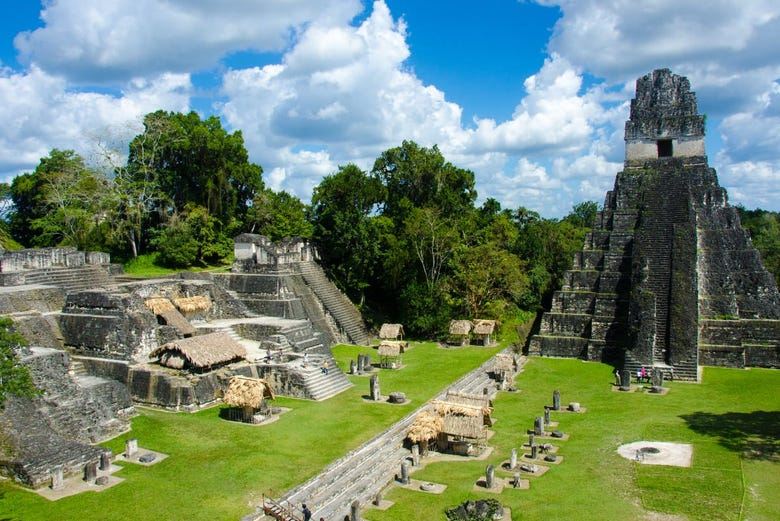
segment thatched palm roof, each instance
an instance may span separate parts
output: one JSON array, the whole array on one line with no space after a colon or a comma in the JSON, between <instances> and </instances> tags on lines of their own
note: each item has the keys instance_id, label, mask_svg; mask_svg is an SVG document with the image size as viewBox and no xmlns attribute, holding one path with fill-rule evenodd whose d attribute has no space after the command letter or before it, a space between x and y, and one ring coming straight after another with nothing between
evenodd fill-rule
<instances>
[{"instance_id":1,"label":"thatched palm roof","mask_svg":"<svg viewBox=\"0 0 780 521\"><path fill-rule=\"evenodd\" d=\"M472 323L468 320L451 320L449 327L449 335L468 335L472 328Z\"/></svg>"},{"instance_id":2,"label":"thatched palm roof","mask_svg":"<svg viewBox=\"0 0 780 521\"><path fill-rule=\"evenodd\" d=\"M175 310L175 307L171 301L167 298L149 298L144 301L145 306L151 311L158 315L166 311Z\"/></svg>"},{"instance_id":3,"label":"thatched palm roof","mask_svg":"<svg viewBox=\"0 0 780 521\"><path fill-rule=\"evenodd\" d=\"M176 340L163 345L150 353L150 358L159 357L162 364L174 367L176 366L165 363L177 359L185 361L195 368L207 368L215 365L229 362L246 356L246 349L230 337L227 333L218 332L209 334Z\"/></svg>"},{"instance_id":4,"label":"thatched palm roof","mask_svg":"<svg viewBox=\"0 0 780 521\"><path fill-rule=\"evenodd\" d=\"M394 324L386 323L381 326L379 333L379 337L382 339L395 339L401 337L403 337L404 333L402 324Z\"/></svg>"},{"instance_id":5,"label":"thatched palm roof","mask_svg":"<svg viewBox=\"0 0 780 521\"><path fill-rule=\"evenodd\" d=\"M404 342L384 340L379 344L378 349L378 354L381 356L389 356L396 357L400 355L404 350Z\"/></svg>"},{"instance_id":6,"label":"thatched palm roof","mask_svg":"<svg viewBox=\"0 0 780 521\"><path fill-rule=\"evenodd\" d=\"M447 393L445 401L460 404L488 408L492 409L492 400L487 396L480 394L473 394L450 390Z\"/></svg>"},{"instance_id":7,"label":"thatched palm roof","mask_svg":"<svg viewBox=\"0 0 780 521\"><path fill-rule=\"evenodd\" d=\"M229 382L223 398L223 403L233 406L242 407L250 407L258 410L262 406L264 398L275 399L274 393L269 383L264 379L244 377L245 376L233 376Z\"/></svg>"},{"instance_id":8,"label":"thatched palm roof","mask_svg":"<svg viewBox=\"0 0 780 521\"><path fill-rule=\"evenodd\" d=\"M411 425L407 434L407 438L413 443L417 443L421 441L434 439L444 429L444 422L440 417L426 410L418 414Z\"/></svg>"},{"instance_id":9,"label":"thatched palm roof","mask_svg":"<svg viewBox=\"0 0 780 521\"><path fill-rule=\"evenodd\" d=\"M473 439L484 439L487 435L487 428L480 416L458 416L447 416L443 418L444 427L441 432L446 433L447 435Z\"/></svg>"},{"instance_id":10,"label":"thatched palm roof","mask_svg":"<svg viewBox=\"0 0 780 521\"><path fill-rule=\"evenodd\" d=\"M203 311L208 311L211 307L211 302L207 296L194 296L192 297L185 297L173 299L173 304L183 313L191 313Z\"/></svg>"},{"instance_id":11,"label":"thatched palm roof","mask_svg":"<svg viewBox=\"0 0 780 521\"><path fill-rule=\"evenodd\" d=\"M474 324L474 334L486 335L493 334L497 325L497 321L493 320L477 320Z\"/></svg>"},{"instance_id":12,"label":"thatched palm roof","mask_svg":"<svg viewBox=\"0 0 780 521\"><path fill-rule=\"evenodd\" d=\"M444 418L448 416L470 416L482 418L489 415L492 410L487 407L465 404L456 403L448 401L441 401L437 400L431 402L434 408L435 413Z\"/></svg>"},{"instance_id":13,"label":"thatched palm roof","mask_svg":"<svg viewBox=\"0 0 780 521\"><path fill-rule=\"evenodd\" d=\"M493 372L510 371L515 371L516 367L516 362L514 356L508 353L499 353L494 357L493 366Z\"/></svg>"}]
</instances>

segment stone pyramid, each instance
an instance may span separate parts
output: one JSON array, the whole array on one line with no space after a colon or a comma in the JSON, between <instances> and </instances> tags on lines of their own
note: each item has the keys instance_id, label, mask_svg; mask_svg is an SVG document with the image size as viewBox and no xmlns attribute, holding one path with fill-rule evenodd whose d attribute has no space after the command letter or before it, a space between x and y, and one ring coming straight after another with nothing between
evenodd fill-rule
<instances>
[{"instance_id":1,"label":"stone pyramid","mask_svg":"<svg viewBox=\"0 0 780 521\"><path fill-rule=\"evenodd\" d=\"M699 380L699 365L780 367L780 297L774 277L766 270L747 233L742 228L737 210L728 204L726 190L719 186L715 170L709 167L705 153L705 118L697 112L696 98L687 79L662 68L638 79L625 131L626 153L623 171L619 172L582 250L576 253L571 271L565 273L562 289L554 294L551 310L542 316L539 331L529 342L530 355L570 357L609 362L633 371L642 366L652 366L677 379Z\"/></svg>"}]
</instances>

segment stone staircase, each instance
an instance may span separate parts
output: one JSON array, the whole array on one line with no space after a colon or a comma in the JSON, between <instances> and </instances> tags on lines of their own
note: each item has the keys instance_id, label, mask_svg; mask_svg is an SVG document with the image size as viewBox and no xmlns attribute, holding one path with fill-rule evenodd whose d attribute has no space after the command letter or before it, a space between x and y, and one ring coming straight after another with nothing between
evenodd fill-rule
<instances>
[{"instance_id":1,"label":"stone staircase","mask_svg":"<svg viewBox=\"0 0 780 521\"><path fill-rule=\"evenodd\" d=\"M69 293L87 290L112 288L116 285L105 266L86 265L81 267L59 268L50 268L28 271L25 275L25 284L32 284L49 285L63 288Z\"/></svg>"},{"instance_id":2,"label":"stone staircase","mask_svg":"<svg viewBox=\"0 0 780 521\"><path fill-rule=\"evenodd\" d=\"M653 363L652 370L659 370L663 372L665 381L675 380L684 381L698 381L700 378L700 368L695 362L685 361L676 361L673 366L665 363ZM633 377L642 366L647 367L649 366L638 361L628 351L622 368L630 371Z\"/></svg>"},{"instance_id":3,"label":"stone staircase","mask_svg":"<svg viewBox=\"0 0 780 521\"><path fill-rule=\"evenodd\" d=\"M270 498L264 497L262 505L263 512L268 516L278 521L302 521L301 518L297 517L294 513L293 507L287 508Z\"/></svg>"},{"instance_id":4,"label":"stone staircase","mask_svg":"<svg viewBox=\"0 0 780 521\"><path fill-rule=\"evenodd\" d=\"M307 285L319 299L327 312L331 315L340 329L342 329L352 343L360 345L368 345L370 338L360 313L352 302L329 280L320 266L311 261L297 263L297 269Z\"/></svg>"},{"instance_id":5,"label":"stone staircase","mask_svg":"<svg viewBox=\"0 0 780 521\"><path fill-rule=\"evenodd\" d=\"M322 401L338 394L353 386L349 380L341 371L332 357L328 356L310 357L310 365L304 369L304 387L307 396L316 401ZM328 360L328 374L324 374L322 367L323 360Z\"/></svg>"},{"instance_id":6,"label":"stone staircase","mask_svg":"<svg viewBox=\"0 0 780 521\"><path fill-rule=\"evenodd\" d=\"M70 360L70 367L69 372L72 376L76 377L80 377L89 376L89 374L85 366L81 361L71 357Z\"/></svg>"},{"instance_id":7,"label":"stone staircase","mask_svg":"<svg viewBox=\"0 0 780 521\"><path fill-rule=\"evenodd\" d=\"M374 495L393 481L402 464L411 454L403 445L406 435L417 414L428 406L425 404L406 416L383 432L329 465L320 474L285 494L277 503L297 506L306 503L313 512L313 519L342 519L349 513L352 502L356 500L365 505L371 501ZM482 394L486 388L491 396L496 390L495 383L487 373L492 367L494 360L490 359L481 366L456 381L433 399L443 399L450 390L473 394ZM241 521L258 521L267 518L262 504L256 512L244 517Z\"/></svg>"}]
</instances>

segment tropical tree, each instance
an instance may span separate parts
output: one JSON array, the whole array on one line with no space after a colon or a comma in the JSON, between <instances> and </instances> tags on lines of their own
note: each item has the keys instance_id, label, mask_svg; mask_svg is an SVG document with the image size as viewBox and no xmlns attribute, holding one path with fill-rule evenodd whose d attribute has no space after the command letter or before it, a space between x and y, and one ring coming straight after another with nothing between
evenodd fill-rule
<instances>
[{"instance_id":1,"label":"tropical tree","mask_svg":"<svg viewBox=\"0 0 780 521\"><path fill-rule=\"evenodd\" d=\"M101 226L106 221L108 210L108 185L104 175L86 167L83 158L73 151L53 149L48 157L42 158L34 172L15 177L10 188L14 209L9 216L11 235L25 245L36 247L61 246L74 246L83 250L102 247Z\"/></svg>"},{"instance_id":2,"label":"tropical tree","mask_svg":"<svg viewBox=\"0 0 780 521\"><path fill-rule=\"evenodd\" d=\"M98 144L104 160L108 164L113 175L113 215L115 246L121 251L129 247L132 259L145 251L151 230L166 218L168 209L172 208L171 197L162 190L158 180L159 174L157 167L164 145L171 139L170 120L164 112L155 112L147 115L144 119L144 131L133 140L129 147L129 159L124 165L119 162L122 153L118 150Z\"/></svg>"},{"instance_id":3,"label":"tropical tree","mask_svg":"<svg viewBox=\"0 0 780 521\"><path fill-rule=\"evenodd\" d=\"M170 220L157 234L153 240L153 244L158 252L158 262L163 265L175 268L182 268L197 265L202 266L218 262L226 258L232 253L233 245L232 240L219 232L221 225L215 217L211 216L205 207L190 202L182 213L173 215Z\"/></svg>"},{"instance_id":4,"label":"tropical tree","mask_svg":"<svg viewBox=\"0 0 780 521\"><path fill-rule=\"evenodd\" d=\"M263 189L261 166L249 163L241 132L228 133L222 127L219 118L212 116L203 121L195 111L186 114L158 111L146 116L144 120L144 133L134 138L130 145L128 164L129 172L137 182L148 182L152 176L160 191L167 195L176 211L182 211L186 203L195 203L207 209L209 213L225 223L235 219L242 221L258 190Z\"/></svg>"},{"instance_id":5,"label":"tropical tree","mask_svg":"<svg viewBox=\"0 0 780 521\"><path fill-rule=\"evenodd\" d=\"M773 274L776 281L780 281L780 213L768 211L762 209L748 210L738 204L737 208L740 214L742 225L751 235L753 244L760 253L765 267Z\"/></svg>"},{"instance_id":6,"label":"tropical tree","mask_svg":"<svg viewBox=\"0 0 780 521\"><path fill-rule=\"evenodd\" d=\"M278 241L286 237L296 237L311 238L313 231L313 226L307 219L305 205L301 200L285 191L275 192L268 188L257 192L252 205L248 211L247 222L250 231L267 236L273 241Z\"/></svg>"},{"instance_id":7,"label":"tropical tree","mask_svg":"<svg viewBox=\"0 0 780 521\"><path fill-rule=\"evenodd\" d=\"M463 250L457 261L452 280L454 292L460 299L467 316L475 319L484 318L483 314L489 308L494 312L507 309L512 303L517 302L528 286L529 280L523 269L523 263L516 256L500 248L496 243L492 242Z\"/></svg>"},{"instance_id":8,"label":"tropical tree","mask_svg":"<svg viewBox=\"0 0 780 521\"><path fill-rule=\"evenodd\" d=\"M40 391L36 388L27 367L20 364L17 352L22 346L26 345L24 338L13 329L13 321L8 317L0 317L0 409L9 395L32 397L39 395Z\"/></svg>"},{"instance_id":9,"label":"tropical tree","mask_svg":"<svg viewBox=\"0 0 780 521\"><path fill-rule=\"evenodd\" d=\"M437 210L430 208L413 208L405 223L405 232L416 256L427 287L432 291L439 281L450 259L454 254L459 245L459 235L451 219L441 218Z\"/></svg>"},{"instance_id":10,"label":"tropical tree","mask_svg":"<svg viewBox=\"0 0 780 521\"><path fill-rule=\"evenodd\" d=\"M430 208L438 210L441 216L445 218L461 215L472 211L477 194L474 184L474 175L471 171L459 168L446 161L436 145L430 148L421 147L412 141L404 141L401 146L384 151L374 163L372 174L380 180L385 187L386 193L382 214L393 219L398 227L403 223L414 208Z\"/></svg>"},{"instance_id":11,"label":"tropical tree","mask_svg":"<svg viewBox=\"0 0 780 521\"><path fill-rule=\"evenodd\" d=\"M323 179L313 192L309 218L313 226L313 237L326 268L345 292L357 301L363 301L366 289L371 283L382 260L388 240L392 243L392 224L377 214L378 206L383 199L384 190L378 179L370 176L352 163Z\"/></svg>"}]
</instances>

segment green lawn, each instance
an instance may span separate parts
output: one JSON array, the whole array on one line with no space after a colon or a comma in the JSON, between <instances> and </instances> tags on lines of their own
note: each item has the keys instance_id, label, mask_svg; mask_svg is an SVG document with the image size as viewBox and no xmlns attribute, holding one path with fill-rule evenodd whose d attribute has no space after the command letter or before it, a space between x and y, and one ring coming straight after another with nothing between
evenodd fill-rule
<instances>
[{"instance_id":1,"label":"green lawn","mask_svg":"<svg viewBox=\"0 0 780 521\"><path fill-rule=\"evenodd\" d=\"M363 516L370 520L442 519L440 512L469 498L496 497L513 510L513 519L534 520L566 519L589 520L631 519L696 520L775 520L780 512L780 468L778 464L780 425L780 372L772 370L741 370L705 368L703 384L672 382L666 396L613 392L611 367L573 360L531 359L517 382L520 394L501 393L495 402L496 433L488 444L495 449L487 461L464 463L434 463L413 474L413 478L447 484L447 491L439 496L392 487L384 498L397 503L385 512L369 511ZM588 410L582 414L552 412L552 418L570 438L557 443L563 462L553 466L544 476L532 477L530 490L506 490L498 496L473 490L473 484L484 472L487 464L495 465L498 476L510 476L499 468L515 447L520 448L535 417L543 414L543 405L552 403L552 390L560 389L563 405L575 400ZM639 440L692 443L694 450L693 463L690 468L639 465L616 454L618 445ZM746 454L753 449L761 449L761 454ZM659 518L656 512L671 515Z\"/></svg>"},{"instance_id":2,"label":"green lawn","mask_svg":"<svg viewBox=\"0 0 780 521\"><path fill-rule=\"evenodd\" d=\"M667 396L613 392L611 367L572 360L531 359L517 381L521 393L501 393L495 401L495 435L489 440L494 452L486 461L429 464L412 477L447 484L447 490L439 496L392 487L384 496L395 504L386 511L363 510L367 520L443 520L443 510L468 498L495 497L513 509L513 519L642 520L775 520L780 509L778 450L780 427L780 372L771 370L737 370L706 368L702 384L672 382ZM8 483L0 483L0 519L39 520L111 520L115 519L236 520L250 511L264 493L278 496L420 405L447 385L498 350L477 348L444 350L432 344L419 344L404 355L405 369L380 372L382 394L404 390L413 403L402 406L366 403L361 398L369 392L368 377L351 377L355 387L323 403L280 398L277 405L293 409L274 423L257 428L219 420L217 408L193 414L175 414L145 409L133 422L133 432L105 444L120 453L127 437L137 437L141 446L169 454L169 458L149 468L126 464L117 475L126 481L99 493L88 493L52 502ZM533 421L552 400L553 389L560 389L563 405L575 400L588 410L583 414L551 413L569 439L558 443L563 461L532 481L530 490L506 490L498 496L473 490L473 484L491 462L501 477L508 475L499 468L513 447L520 448ZM686 442L694 445L693 466L688 468L639 465L616 455L619 444L640 440ZM339 345L334 351L342 369L360 352L376 354L373 349Z\"/></svg>"},{"instance_id":3,"label":"green lawn","mask_svg":"<svg viewBox=\"0 0 780 521\"><path fill-rule=\"evenodd\" d=\"M126 481L99 493L90 492L50 502L33 493L6 482L0 482L0 520L114 520L137 519L192 520L235 520L252 511L263 493L278 497L285 491L313 476L326 465L377 434L424 402L443 388L497 352L497 348L438 349L434 344L418 344L403 356L408 368L401 371L380 371L381 392L404 391L412 403L400 406L366 403L361 396L369 394L369 378L351 377L354 387L324 402L279 398L275 404L292 409L272 424L255 427L220 420L217 407L192 414L143 409L132 423L132 432L104 444L116 453L123 451L125 439L136 437L141 447L165 453L171 457L149 468L126 464L116 475ZM334 349L340 368L345 369L358 353L370 353L376 359L376 350L367 347L339 346Z\"/></svg>"}]
</instances>

